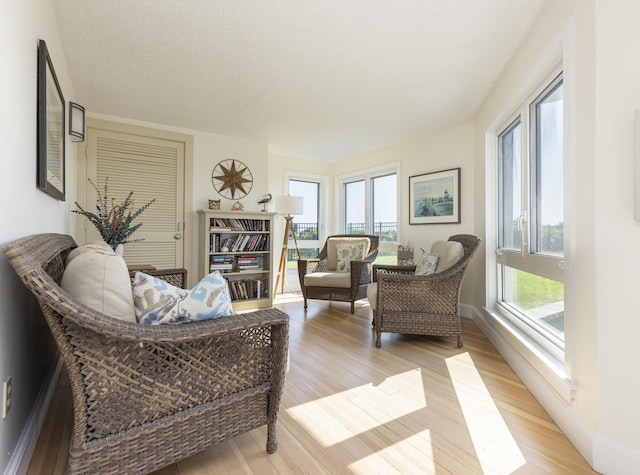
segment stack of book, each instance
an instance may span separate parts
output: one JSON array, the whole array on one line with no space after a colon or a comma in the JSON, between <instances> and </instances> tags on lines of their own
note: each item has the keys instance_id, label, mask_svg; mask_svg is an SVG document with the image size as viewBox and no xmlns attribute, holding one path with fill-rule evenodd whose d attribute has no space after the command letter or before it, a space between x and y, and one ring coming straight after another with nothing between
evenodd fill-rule
<instances>
[{"instance_id":1,"label":"stack of book","mask_svg":"<svg viewBox=\"0 0 640 475\"><path fill-rule=\"evenodd\" d=\"M209 271L213 272L217 270L222 273L228 273L233 271L234 265L234 261L233 256L221 256L215 255L210 257L210 266Z\"/></svg>"},{"instance_id":2,"label":"stack of book","mask_svg":"<svg viewBox=\"0 0 640 475\"><path fill-rule=\"evenodd\" d=\"M262 266L260 264L260 259L256 256L238 256L236 264L236 270L241 272L246 271L255 271L262 270Z\"/></svg>"}]
</instances>

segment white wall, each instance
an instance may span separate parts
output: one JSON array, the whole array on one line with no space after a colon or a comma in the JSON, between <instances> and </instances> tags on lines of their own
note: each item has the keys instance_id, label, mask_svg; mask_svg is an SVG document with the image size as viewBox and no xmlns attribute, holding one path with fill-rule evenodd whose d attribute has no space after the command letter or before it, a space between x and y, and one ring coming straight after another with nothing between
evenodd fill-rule
<instances>
[{"instance_id":1,"label":"white wall","mask_svg":"<svg viewBox=\"0 0 640 475\"><path fill-rule=\"evenodd\" d=\"M640 15L640 3L633 0L595 0L595 114L595 176L594 219L596 259L597 360L599 373L598 430L602 447L596 447L596 462L608 466L616 462L605 449L630 449L636 453L636 473L640 473L640 412L636 404L640 397L640 378L637 372L637 336L640 332L640 322L637 297L638 273L640 266L640 222L634 221L634 110L640 108L640 63L638 59L638 19ZM623 473L623 467L616 466L617 473Z\"/></svg>"},{"instance_id":2,"label":"white wall","mask_svg":"<svg viewBox=\"0 0 640 475\"><path fill-rule=\"evenodd\" d=\"M66 202L58 201L36 188L36 123L37 39L45 39L66 102L75 98L52 9L47 0L6 0L0 3L0 55L3 63L0 78L0 141L3 145L0 179L0 245L26 235L43 232L69 233L70 208L75 196L75 148L67 138L66 145ZM14 453L20 436L29 418L44 379L52 366L55 351L51 336L33 299L29 296L4 257L0 254L0 300L3 304L0 319L0 381L12 376L13 392L12 408L7 418L0 421L0 470L4 471Z\"/></svg>"}]
</instances>

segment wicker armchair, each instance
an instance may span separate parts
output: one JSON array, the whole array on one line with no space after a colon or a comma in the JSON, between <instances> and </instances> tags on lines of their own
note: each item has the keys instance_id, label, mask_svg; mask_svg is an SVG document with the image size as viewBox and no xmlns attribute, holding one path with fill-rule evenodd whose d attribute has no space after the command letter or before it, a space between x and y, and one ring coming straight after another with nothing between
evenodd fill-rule
<instances>
[{"instance_id":1,"label":"wicker armchair","mask_svg":"<svg viewBox=\"0 0 640 475\"><path fill-rule=\"evenodd\" d=\"M367 285L371 283L372 269L372 264L377 255L379 238L374 235L352 234L330 235L318 256L314 259L298 260L298 270L299 280L304 300L304 309L307 309L307 299L314 299L338 301L346 301L351 303L351 314L355 312L354 301L366 297ZM351 260L349 273L337 273L335 267L335 247L338 242L348 242L352 240L368 240L368 252L362 260ZM314 276L306 277L314 272Z\"/></svg>"},{"instance_id":2,"label":"wicker armchair","mask_svg":"<svg viewBox=\"0 0 640 475\"><path fill-rule=\"evenodd\" d=\"M374 265L374 280L377 286L373 324L376 334L376 347L381 348L381 332L388 332L440 336L457 336L457 344L460 349L463 345L459 308L459 298L463 277L469 263L477 249L481 240L475 236L462 234L449 237L449 241L456 241L462 244L464 251L463 257L447 270L431 275L414 275L415 266L394 266Z\"/></svg>"},{"instance_id":3,"label":"wicker armchair","mask_svg":"<svg viewBox=\"0 0 640 475\"><path fill-rule=\"evenodd\" d=\"M62 275L66 256L77 245L70 236L42 233L3 246L3 251L21 279L36 297L59 348L71 382L74 408L74 420L69 453L69 473L148 473L201 451L216 443L267 424L266 451L272 453L277 449L276 422L284 381L288 340L288 316L275 308L206 321L179 325L148 326L117 320L80 304L58 286Z\"/></svg>"},{"instance_id":4,"label":"wicker armchair","mask_svg":"<svg viewBox=\"0 0 640 475\"><path fill-rule=\"evenodd\" d=\"M159 269L144 269L130 270L129 275L132 285L135 279L135 275L137 271L144 272L145 274L157 277L176 287L185 288L187 283L187 270L183 268L163 269L157 270Z\"/></svg>"}]
</instances>

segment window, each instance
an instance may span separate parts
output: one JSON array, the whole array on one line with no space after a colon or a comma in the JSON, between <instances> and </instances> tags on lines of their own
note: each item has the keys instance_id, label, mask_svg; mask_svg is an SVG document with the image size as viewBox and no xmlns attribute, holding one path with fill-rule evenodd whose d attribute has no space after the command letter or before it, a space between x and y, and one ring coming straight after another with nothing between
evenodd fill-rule
<instances>
[{"instance_id":1,"label":"window","mask_svg":"<svg viewBox=\"0 0 640 475\"><path fill-rule=\"evenodd\" d=\"M338 189L341 193L342 213L341 231L345 233L373 234L379 236L380 241L379 245L378 260L384 259L387 264L390 258L395 264L396 248L398 237L398 228L397 224L398 208L397 165L362 171L361 173L338 178Z\"/></svg>"},{"instance_id":2,"label":"window","mask_svg":"<svg viewBox=\"0 0 640 475\"><path fill-rule=\"evenodd\" d=\"M395 173L387 175L375 177L371 178L372 206L372 234L379 236L381 242L397 243L397 205L396 201L397 191L397 176Z\"/></svg>"},{"instance_id":3,"label":"window","mask_svg":"<svg viewBox=\"0 0 640 475\"><path fill-rule=\"evenodd\" d=\"M365 204L366 200L365 187L365 179L344 184L344 213L345 217L344 228L346 234L367 234L366 230L366 219Z\"/></svg>"},{"instance_id":4,"label":"window","mask_svg":"<svg viewBox=\"0 0 640 475\"><path fill-rule=\"evenodd\" d=\"M497 282L495 299L496 309L522 334L560 362L564 362L564 275L563 271L564 237L563 204L564 200L563 99L563 83L561 73L547 85L538 96L522 107L520 114L499 132L497 145L498 179L496 274Z\"/></svg>"},{"instance_id":5,"label":"window","mask_svg":"<svg viewBox=\"0 0 640 475\"><path fill-rule=\"evenodd\" d=\"M291 196L303 196L303 214L295 217L293 223L300 254L303 259L315 257L318 253L320 228L320 182L316 181L297 179L289 179L288 184L288 191ZM288 257L287 261L293 261L297 260L297 256L294 243L292 242L293 236L289 236Z\"/></svg>"}]
</instances>

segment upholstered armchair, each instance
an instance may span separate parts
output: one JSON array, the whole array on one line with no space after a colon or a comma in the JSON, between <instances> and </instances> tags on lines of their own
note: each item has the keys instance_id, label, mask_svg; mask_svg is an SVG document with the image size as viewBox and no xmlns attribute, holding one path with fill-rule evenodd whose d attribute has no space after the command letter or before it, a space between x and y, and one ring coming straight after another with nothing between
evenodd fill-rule
<instances>
[{"instance_id":1,"label":"upholstered armchair","mask_svg":"<svg viewBox=\"0 0 640 475\"><path fill-rule=\"evenodd\" d=\"M313 259L302 259L298 261L298 272L300 284L304 300L304 308L307 309L307 299L315 299L337 301L351 302L351 314L354 314L354 301L366 297L367 285L371 282L372 270L372 264L377 255L379 238L374 235L352 234L330 235L318 256Z\"/></svg>"},{"instance_id":2,"label":"upholstered armchair","mask_svg":"<svg viewBox=\"0 0 640 475\"><path fill-rule=\"evenodd\" d=\"M439 336L456 336L458 348L463 346L459 307L459 298L464 275L470 261L477 249L481 240L475 236L463 234L451 236L447 241L437 241L432 247L430 252L421 259L417 266L396 266L374 265L374 282L368 288L368 298L373 310L373 324L376 334L376 347L381 348L381 332L387 332ZM424 264L425 269L433 265L423 273L417 274L416 269Z\"/></svg>"}]
</instances>

